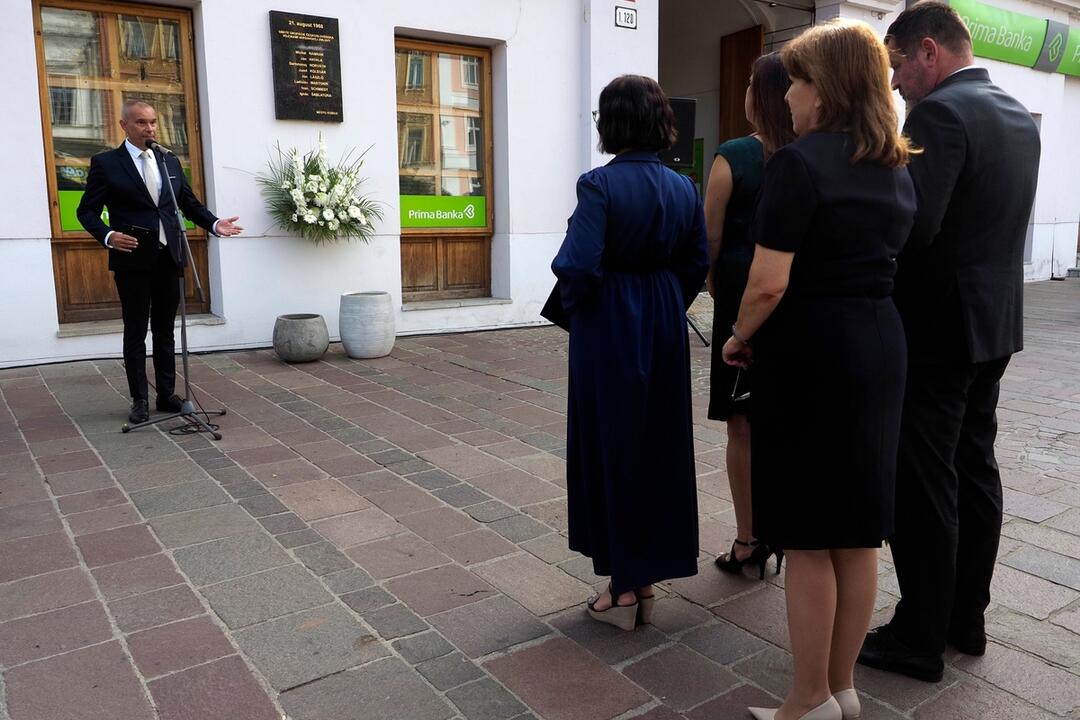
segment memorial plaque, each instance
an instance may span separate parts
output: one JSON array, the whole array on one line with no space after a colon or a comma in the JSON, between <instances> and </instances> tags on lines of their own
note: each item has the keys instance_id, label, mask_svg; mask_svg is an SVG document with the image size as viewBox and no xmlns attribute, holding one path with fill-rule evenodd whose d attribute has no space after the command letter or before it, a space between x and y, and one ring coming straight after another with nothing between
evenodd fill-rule
<instances>
[{"instance_id":1,"label":"memorial plaque","mask_svg":"<svg viewBox=\"0 0 1080 720\"><path fill-rule=\"evenodd\" d=\"M281 119L343 122L341 86L339 28L338 19L270 11L271 43L276 118Z\"/></svg>"}]
</instances>

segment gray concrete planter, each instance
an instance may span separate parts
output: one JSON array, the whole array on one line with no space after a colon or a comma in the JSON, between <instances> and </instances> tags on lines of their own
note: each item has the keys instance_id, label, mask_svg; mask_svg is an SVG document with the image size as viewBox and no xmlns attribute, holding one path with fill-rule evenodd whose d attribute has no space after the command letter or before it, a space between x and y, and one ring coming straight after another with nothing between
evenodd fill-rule
<instances>
[{"instance_id":1,"label":"gray concrete planter","mask_svg":"<svg viewBox=\"0 0 1080 720\"><path fill-rule=\"evenodd\" d=\"M292 363L314 361L322 357L329 345L329 333L324 319L322 315L301 313L282 315L278 317L275 323L273 335L273 346L276 353L283 361Z\"/></svg>"},{"instance_id":2,"label":"gray concrete planter","mask_svg":"<svg viewBox=\"0 0 1080 720\"><path fill-rule=\"evenodd\" d=\"M343 294L340 301L339 324L340 339L348 356L354 358L374 358L388 355L392 350L395 339L394 311L389 293L381 291L374 292L352 292Z\"/></svg>"}]
</instances>

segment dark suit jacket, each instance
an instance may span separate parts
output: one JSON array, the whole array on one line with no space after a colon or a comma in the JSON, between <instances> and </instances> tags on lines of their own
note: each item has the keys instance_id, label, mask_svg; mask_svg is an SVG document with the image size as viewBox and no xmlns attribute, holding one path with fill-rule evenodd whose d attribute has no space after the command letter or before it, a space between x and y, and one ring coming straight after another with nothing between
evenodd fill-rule
<instances>
[{"instance_id":1,"label":"dark suit jacket","mask_svg":"<svg viewBox=\"0 0 1080 720\"><path fill-rule=\"evenodd\" d=\"M79 222L103 245L109 232L114 230L137 236L139 247L129 253L109 249L109 270L149 270L156 266L159 221L164 224L170 251L175 259L186 265L186 254L182 252L177 225L168 190L162 183L159 199L152 200L125 144L116 149L99 153L92 158L85 191L77 211ZM166 156L166 165L180 209L188 219L210 232L217 219L195 196L176 158ZM101 220L103 206L109 210L109 226ZM131 226L146 228L150 233L132 232Z\"/></svg>"},{"instance_id":2,"label":"dark suit jacket","mask_svg":"<svg viewBox=\"0 0 1080 720\"><path fill-rule=\"evenodd\" d=\"M898 261L894 298L904 322L912 364L973 363L1006 357L1022 349L1023 287L1023 248L1035 193L1040 153L1039 132L1029 112L1018 101L991 83L986 69L976 68L962 71L946 79L911 110L903 130L924 153L913 156L909 167L917 193L918 208L912 233Z\"/></svg>"}]
</instances>

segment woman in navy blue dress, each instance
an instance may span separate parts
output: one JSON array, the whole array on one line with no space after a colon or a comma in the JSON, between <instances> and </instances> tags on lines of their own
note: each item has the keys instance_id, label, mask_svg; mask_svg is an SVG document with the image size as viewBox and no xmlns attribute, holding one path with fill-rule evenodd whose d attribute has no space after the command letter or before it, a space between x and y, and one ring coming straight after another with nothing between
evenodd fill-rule
<instances>
[{"instance_id":1,"label":"woman in navy blue dress","mask_svg":"<svg viewBox=\"0 0 1080 720\"><path fill-rule=\"evenodd\" d=\"M588 606L592 617L627 629L650 619L654 582L697 573L698 531L690 388L689 352L685 312L702 286L707 270L707 240L701 199L692 181L663 166L656 153L675 141L674 120L668 100L655 80L627 74L612 81L600 94L598 124L601 151L617 155L608 164L581 175L577 184L577 203L564 241L552 265L570 331L567 455L567 480L570 548L592 558L596 575L611 576L610 586Z\"/></svg>"}]
</instances>

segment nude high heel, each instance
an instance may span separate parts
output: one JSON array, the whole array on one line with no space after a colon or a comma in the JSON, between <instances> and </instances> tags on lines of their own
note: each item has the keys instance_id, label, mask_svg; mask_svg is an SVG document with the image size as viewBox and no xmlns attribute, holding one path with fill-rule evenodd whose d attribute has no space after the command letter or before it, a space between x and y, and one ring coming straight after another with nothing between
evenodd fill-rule
<instances>
[{"instance_id":1,"label":"nude high heel","mask_svg":"<svg viewBox=\"0 0 1080 720\"><path fill-rule=\"evenodd\" d=\"M815 708L802 716L798 720L843 720L844 716L841 708L835 697L831 697L821 705ZM774 720L776 714L779 709L768 709L756 707L749 707L749 711L756 720Z\"/></svg>"},{"instance_id":2,"label":"nude high heel","mask_svg":"<svg viewBox=\"0 0 1080 720\"><path fill-rule=\"evenodd\" d=\"M626 631L632 631L636 628L640 604L637 600L629 605L616 605L617 599L612 592L609 584L608 591L612 598L612 605L604 610L596 610L594 606L599 597L594 598L588 602L587 607L588 614L595 620L612 625Z\"/></svg>"},{"instance_id":3,"label":"nude high heel","mask_svg":"<svg viewBox=\"0 0 1080 720\"><path fill-rule=\"evenodd\" d=\"M855 689L851 688L835 693L833 696L841 707L843 720L859 720L861 717L861 704Z\"/></svg>"}]
</instances>

